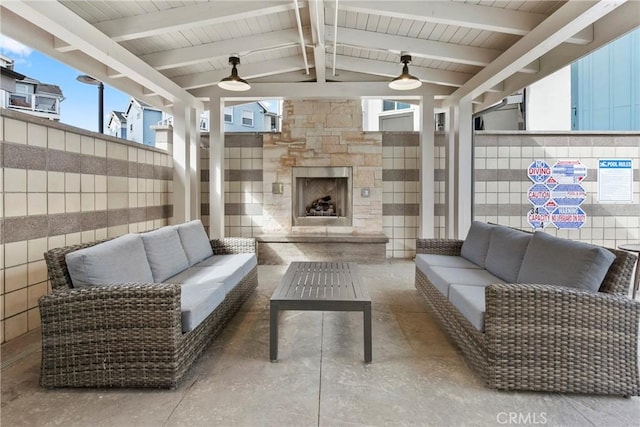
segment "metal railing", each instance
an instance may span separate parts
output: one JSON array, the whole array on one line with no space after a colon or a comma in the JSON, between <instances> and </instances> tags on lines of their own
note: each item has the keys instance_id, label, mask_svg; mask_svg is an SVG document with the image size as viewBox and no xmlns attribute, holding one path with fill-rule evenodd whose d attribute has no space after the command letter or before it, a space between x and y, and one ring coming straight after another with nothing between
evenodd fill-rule
<instances>
[{"instance_id":1,"label":"metal railing","mask_svg":"<svg viewBox=\"0 0 640 427\"><path fill-rule=\"evenodd\" d=\"M11 93L9 91L6 95L6 100L5 105L10 109L35 112L41 115L50 116L54 118L59 118L60 112L60 100L58 97L49 95L37 94Z\"/></svg>"}]
</instances>

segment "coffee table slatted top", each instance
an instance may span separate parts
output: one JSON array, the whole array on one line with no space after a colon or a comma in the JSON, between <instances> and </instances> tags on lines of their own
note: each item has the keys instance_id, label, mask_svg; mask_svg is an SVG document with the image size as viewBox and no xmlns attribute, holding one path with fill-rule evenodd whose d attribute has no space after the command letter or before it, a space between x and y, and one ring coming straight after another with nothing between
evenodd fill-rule
<instances>
[{"instance_id":1,"label":"coffee table slatted top","mask_svg":"<svg viewBox=\"0 0 640 427\"><path fill-rule=\"evenodd\" d=\"M287 271L282 281L283 286L279 287L271 298L282 301L293 300L298 301L302 300L327 301L361 301L370 299L367 290L360 282L356 263L332 262L294 262Z\"/></svg>"}]
</instances>

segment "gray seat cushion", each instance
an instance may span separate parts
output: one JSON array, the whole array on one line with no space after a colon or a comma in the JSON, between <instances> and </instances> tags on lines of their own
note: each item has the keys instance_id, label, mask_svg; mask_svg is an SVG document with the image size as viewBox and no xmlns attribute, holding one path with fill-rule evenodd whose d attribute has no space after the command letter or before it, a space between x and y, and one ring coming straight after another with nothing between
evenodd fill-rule
<instances>
[{"instance_id":1,"label":"gray seat cushion","mask_svg":"<svg viewBox=\"0 0 640 427\"><path fill-rule=\"evenodd\" d=\"M241 268L244 274L245 275L249 274L253 268L257 266L257 258L255 253L244 253L242 254L214 255L194 265L194 267L206 267L221 266L225 265L237 268Z\"/></svg>"},{"instance_id":2,"label":"gray seat cushion","mask_svg":"<svg viewBox=\"0 0 640 427\"><path fill-rule=\"evenodd\" d=\"M485 270L477 269L459 268L426 266L426 270L423 271L430 281L445 297L449 297L451 284L461 284L483 288L494 283L504 283L504 281Z\"/></svg>"},{"instance_id":3,"label":"gray seat cushion","mask_svg":"<svg viewBox=\"0 0 640 427\"><path fill-rule=\"evenodd\" d=\"M449 294L449 300L470 323L479 331L484 332L484 323L486 307L485 304L485 291L484 287L473 286L456 284L451 286Z\"/></svg>"},{"instance_id":4,"label":"gray seat cushion","mask_svg":"<svg viewBox=\"0 0 640 427\"><path fill-rule=\"evenodd\" d=\"M188 268L188 261L177 231L174 227L165 227L146 233L141 234L142 239L153 276L155 282L159 283L163 282L166 278L173 276L182 271Z\"/></svg>"},{"instance_id":5,"label":"gray seat cushion","mask_svg":"<svg viewBox=\"0 0 640 427\"><path fill-rule=\"evenodd\" d=\"M66 254L65 259L68 270L74 287L128 283L150 283L154 282L141 237L137 234L128 234L116 238L112 240Z\"/></svg>"},{"instance_id":6,"label":"gray seat cushion","mask_svg":"<svg viewBox=\"0 0 640 427\"><path fill-rule=\"evenodd\" d=\"M527 248L531 239L532 234L502 226L495 226L491 234L490 242L485 262L485 268L493 274L509 283L516 283L521 265Z\"/></svg>"},{"instance_id":7,"label":"gray seat cushion","mask_svg":"<svg viewBox=\"0 0 640 427\"><path fill-rule=\"evenodd\" d=\"M461 256L474 263L484 268L486 255L489 247L491 231L495 226L477 221L473 221L468 233L461 247Z\"/></svg>"},{"instance_id":8,"label":"gray seat cushion","mask_svg":"<svg viewBox=\"0 0 640 427\"><path fill-rule=\"evenodd\" d=\"M177 229L180 239L188 260L189 266L191 266L213 255L213 253L210 242L203 225L200 220L195 220L186 223L177 225L175 228Z\"/></svg>"},{"instance_id":9,"label":"gray seat cushion","mask_svg":"<svg viewBox=\"0 0 640 427\"><path fill-rule=\"evenodd\" d=\"M203 322L216 307L224 300L226 294L223 283L208 282L208 283L185 284L181 286L181 310L182 332L185 333L194 329Z\"/></svg>"},{"instance_id":10,"label":"gray seat cushion","mask_svg":"<svg viewBox=\"0 0 640 427\"><path fill-rule=\"evenodd\" d=\"M594 292L598 291L609 268L615 259L615 255L604 248L585 243L554 237L538 230L533 236L524 257L517 281L521 283L544 284L571 287Z\"/></svg>"},{"instance_id":11,"label":"gray seat cushion","mask_svg":"<svg viewBox=\"0 0 640 427\"><path fill-rule=\"evenodd\" d=\"M427 265L431 266L450 267L463 268L480 269L481 267L460 256L439 255L431 254L417 254L415 258L415 264L424 272L423 266Z\"/></svg>"},{"instance_id":12,"label":"gray seat cushion","mask_svg":"<svg viewBox=\"0 0 640 427\"><path fill-rule=\"evenodd\" d=\"M176 275L165 280L164 283L183 284L212 283L218 282L223 284L226 293L230 292L244 277L242 266L222 265L213 267L191 267L184 271Z\"/></svg>"}]
</instances>

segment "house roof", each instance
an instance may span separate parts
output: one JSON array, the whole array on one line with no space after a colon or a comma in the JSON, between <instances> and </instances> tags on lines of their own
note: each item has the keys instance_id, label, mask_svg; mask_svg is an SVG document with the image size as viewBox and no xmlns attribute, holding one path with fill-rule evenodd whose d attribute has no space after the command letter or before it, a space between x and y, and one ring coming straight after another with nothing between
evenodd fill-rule
<instances>
[{"instance_id":1,"label":"house roof","mask_svg":"<svg viewBox=\"0 0 640 427\"><path fill-rule=\"evenodd\" d=\"M496 1L492 0L418 1L295 0L291 1L113 1L2 2L0 17L2 33L59 60L157 108L168 109L177 102L199 109L207 109L205 103L212 97L231 99L263 99L276 96L333 97L386 96L404 100L406 96L434 95L437 106L448 107L463 99L472 99L476 110L486 108L510 94L542 78L639 26L640 1L611 0L603 1ZM231 73L227 58L235 53L240 55L239 75L251 83L253 89L241 94L224 92L216 87L217 82ZM421 88L405 92L392 91L385 85L401 72L400 52L411 54L410 72L424 82Z\"/></svg>"},{"instance_id":2,"label":"house roof","mask_svg":"<svg viewBox=\"0 0 640 427\"><path fill-rule=\"evenodd\" d=\"M120 111L112 111L112 113L122 124L126 123L127 119L125 113Z\"/></svg>"},{"instance_id":3,"label":"house roof","mask_svg":"<svg viewBox=\"0 0 640 427\"><path fill-rule=\"evenodd\" d=\"M39 94L43 94L54 95L62 98L63 94L61 88L57 85L47 83L43 83L36 79L20 74L22 78L16 80L21 80L22 83L30 84L35 86L35 93Z\"/></svg>"},{"instance_id":4,"label":"house roof","mask_svg":"<svg viewBox=\"0 0 640 427\"><path fill-rule=\"evenodd\" d=\"M17 80L23 80L26 76L13 70L3 66L0 66L0 73L3 75L10 76L8 77L13 78Z\"/></svg>"},{"instance_id":5,"label":"house roof","mask_svg":"<svg viewBox=\"0 0 640 427\"><path fill-rule=\"evenodd\" d=\"M36 93L45 94L49 94L53 95L62 96L62 91L60 87L56 85L44 83L38 83L36 89Z\"/></svg>"},{"instance_id":6,"label":"house roof","mask_svg":"<svg viewBox=\"0 0 640 427\"><path fill-rule=\"evenodd\" d=\"M130 112L131 108L134 104L137 105L142 109L147 109L160 111L160 109L153 106L139 99L135 98L131 98L127 107L127 109L125 113L124 112L125 116L128 116Z\"/></svg>"}]
</instances>

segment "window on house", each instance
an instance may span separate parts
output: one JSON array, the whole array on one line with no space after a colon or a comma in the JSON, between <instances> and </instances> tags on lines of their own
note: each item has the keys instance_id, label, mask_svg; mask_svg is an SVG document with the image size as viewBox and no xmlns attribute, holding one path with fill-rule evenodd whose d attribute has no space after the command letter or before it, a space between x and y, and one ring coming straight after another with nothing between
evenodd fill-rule
<instances>
[{"instance_id":1,"label":"window on house","mask_svg":"<svg viewBox=\"0 0 640 427\"><path fill-rule=\"evenodd\" d=\"M233 123L233 109L230 107L225 107L224 110L224 122L227 123Z\"/></svg>"},{"instance_id":2,"label":"window on house","mask_svg":"<svg viewBox=\"0 0 640 427\"><path fill-rule=\"evenodd\" d=\"M253 111L247 110L242 110L242 125L244 126L248 126L253 127L254 125L254 115Z\"/></svg>"},{"instance_id":3,"label":"window on house","mask_svg":"<svg viewBox=\"0 0 640 427\"><path fill-rule=\"evenodd\" d=\"M201 131L208 131L209 129L208 123L208 119L206 118L200 118L200 120L199 127Z\"/></svg>"},{"instance_id":4,"label":"window on house","mask_svg":"<svg viewBox=\"0 0 640 427\"><path fill-rule=\"evenodd\" d=\"M383 100L383 111L390 111L394 110L407 109L411 108L411 105L406 103L391 101L387 100Z\"/></svg>"}]
</instances>

